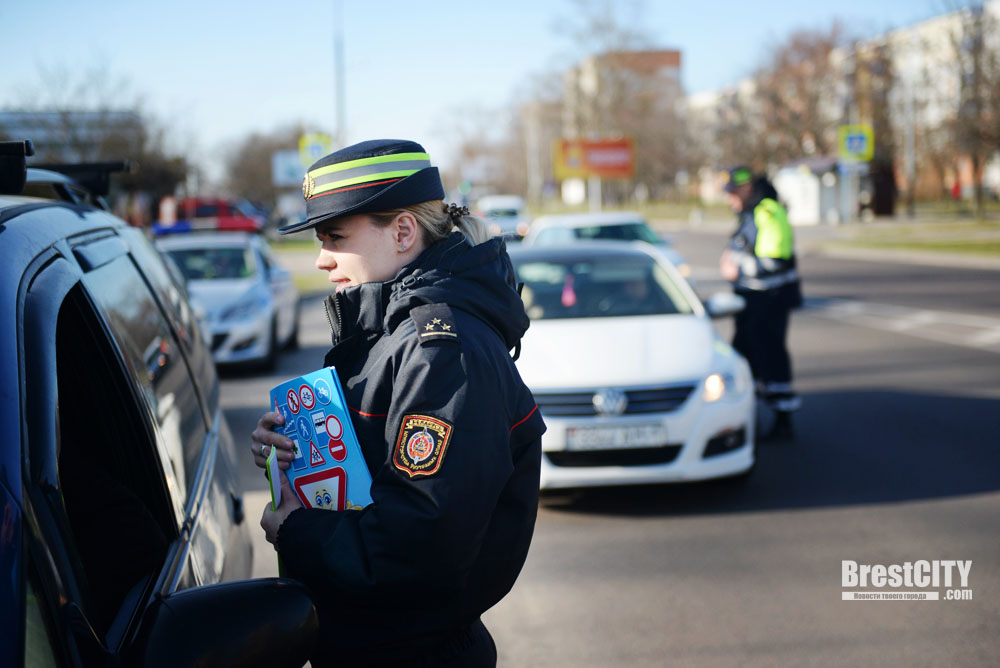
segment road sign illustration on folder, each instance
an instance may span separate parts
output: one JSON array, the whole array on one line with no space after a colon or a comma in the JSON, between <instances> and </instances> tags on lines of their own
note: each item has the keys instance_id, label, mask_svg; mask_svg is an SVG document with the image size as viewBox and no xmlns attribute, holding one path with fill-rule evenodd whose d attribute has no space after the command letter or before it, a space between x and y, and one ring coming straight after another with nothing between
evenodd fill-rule
<instances>
[{"instance_id":1,"label":"road sign illustration on folder","mask_svg":"<svg viewBox=\"0 0 1000 668\"><path fill-rule=\"evenodd\" d=\"M282 432L296 443L296 458L285 472L304 507L337 510L363 507L371 503L370 491L371 477L363 457L350 417L345 398L334 368L329 367L283 382L270 391L270 403L287 418Z\"/></svg>"}]
</instances>

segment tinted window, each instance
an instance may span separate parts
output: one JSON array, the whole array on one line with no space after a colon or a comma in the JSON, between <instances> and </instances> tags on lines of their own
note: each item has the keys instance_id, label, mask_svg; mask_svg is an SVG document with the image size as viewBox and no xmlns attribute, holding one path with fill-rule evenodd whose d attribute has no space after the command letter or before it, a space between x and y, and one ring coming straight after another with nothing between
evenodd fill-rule
<instances>
[{"instance_id":1,"label":"tinted window","mask_svg":"<svg viewBox=\"0 0 1000 668\"><path fill-rule=\"evenodd\" d=\"M576 238L592 240L596 239L609 240L642 241L655 244L662 242L645 223L637 222L624 224L582 227L575 230Z\"/></svg>"},{"instance_id":2,"label":"tinted window","mask_svg":"<svg viewBox=\"0 0 1000 668\"><path fill-rule=\"evenodd\" d=\"M516 209L492 209L486 211L485 214L488 218L517 218L521 213Z\"/></svg>"},{"instance_id":3,"label":"tinted window","mask_svg":"<svg viewBox=\"0 0 1000 668\"><path fill-rule=\"evenodd\" d=\"M126 255L88 273L83 282L105 313L129 367L145 396L153 419L158 427L158 446L172 496L182 509L187 489L193 480L207 431L198 401L198 397L175 338L140 274Z\"/></svg>"},{"instance_id":4,"label":"tinted window","mask_svg":"<svg viewBox=\"0 0 1000 668\"><path fill-rule=\"evenodd\" d=\"M536 319L573 318L612 316L658 315L691 312L691 308L678 287L666 272L649 257L616 257L561 261L553 260L515 262L519 279L525 283L522 296L529 318Z\"/></svg>"},{"instance_id":5,"label":"tinted window","mask_svg":"<svg viewBox=\"0 0 1000 668\"><path fill-rule=\"evenodd\" d=\"M174 482L171 496L165 484L177 479L169 461L161 455L165 442L159 438L142 395L136 395L135 373L129 371L129 341L119 340L127 359L120 358L84 293L77 287L60 308L56 337L59 435L58 460L59 486L71 535L60 536L62 541L73 546L74 565L82 575L77 582L85 614L101 636L120 612L127 616L139 603L143 591L162 569L170 542L176 537L182 511L176 503L183 492ZM163 401L155 405L162 411Z\"/></svg>"}]
</instances>

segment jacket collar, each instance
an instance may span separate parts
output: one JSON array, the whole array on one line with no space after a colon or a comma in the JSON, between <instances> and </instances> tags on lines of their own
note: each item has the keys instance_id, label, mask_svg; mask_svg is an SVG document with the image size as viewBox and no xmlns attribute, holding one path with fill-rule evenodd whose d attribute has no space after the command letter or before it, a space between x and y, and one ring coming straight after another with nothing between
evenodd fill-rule
<instances>
[{"instance_id":1,"label":"jacket collar","mask_svg":"<svg viewBox=\"0 0 1000 668\"><path fill-rule=\"evenodd\" d=\"M408 291L419 286L423 281L423 276L429 269L440 266L447 255L460 246L466 245L464 236L459 232L454 232L448 237L435 243L426 249L412 262L401 269L393 278L383 282L372 282L346 288L327 297L325 306L333 334L334 345L354 335L368 335L381 333L388 328L393 329L399 322L386 322L385 318L390 301L399 298Z\"/></svg>"}]
</instances>

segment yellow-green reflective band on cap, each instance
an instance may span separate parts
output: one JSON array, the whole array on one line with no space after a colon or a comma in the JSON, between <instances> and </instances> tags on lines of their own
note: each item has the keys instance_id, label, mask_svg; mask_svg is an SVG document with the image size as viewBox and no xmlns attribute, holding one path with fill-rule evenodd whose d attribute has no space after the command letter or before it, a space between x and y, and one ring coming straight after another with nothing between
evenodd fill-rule
<instances>
[{"instance_id":1,"label":"yellow-green reflective band on cap","mask_svg":"<svg viewBox=\"0 0 1000 668\"><path fill-rule=\"evenodd\" d=\"M308 173L314 179L332 173L351 169L368 165L407 161L425 161L429 164L430 159L427 153L399 153L358 159L320 167Z\"/></svg>"},{"instance_id":2,"label":"yellow-green reflective band on cap","mask_svg":"<svg viewBox=\"0 0 1000 668\"><path fill-rule=\"evenodd\" d=\"M307 178L311 182L310 197L344 187L394 178L404 177L431 166L429 158L426 153L402 153L355 160L319 168L309 172Z\"/></svg>"},{"instance_id":3,"label":"yellow-green reflective band on cap","mask_svg":"<svg viewBox=\"0 0 1000 668\"><path fill-rule=\"evenodd\" d=\"M346 179L329 182L315 187L312 192L312 196L343 187L365 183L405 177L416 173L420 169L410 169L375 173Z\"/></svg>"}]
</instances>

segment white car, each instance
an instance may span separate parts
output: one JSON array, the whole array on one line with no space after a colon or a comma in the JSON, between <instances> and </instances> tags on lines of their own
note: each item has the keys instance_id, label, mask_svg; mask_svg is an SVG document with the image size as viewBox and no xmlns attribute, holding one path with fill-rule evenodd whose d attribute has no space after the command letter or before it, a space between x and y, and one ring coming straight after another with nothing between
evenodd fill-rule
<instances>
[{"instance_id":1,"label":"white car","mask_svg":"<svg viewBox=\"0 0 1000 668\"><path fill-rule=\"evenodd\" d=\"M642 241L652 244L675 266L684 278L690 278L691 270L684 258L672 245L670 239L659 236L651 229L643 216L638 212L597 212L549 215L536 218L524 239L526 245L553 245L564 244L577 240L597 240Z\"/></svg>"},{"instance_id":2,"label":"white car","mask_svg":"<svg viewBox=\"0 0 1000 668\"><path fill-rule=\"evenodd\" d=\"M733 294L715 294L704 306L675 268L648 245L640 242L595 242L555 246L514 247L510 250L531 324L522 341L518 370L533 394L549 429L543 437L541 489L690 481L747 474L754 464L755 397L748 362L718 336L710 317L734 314L744 307L743 299Z\"/></svg>"},{"instance_id":3,"label":"white car","mask_svg":"<svg viewBox=\"0 0 1000 668\"><path fill-rule=\"evenodd\" d=\"M487 219L491 234L513 240L519 240L528 232L530 220L526 212L524 199L516 195L492 195L481 197L476 204L476 213Z\"/></svg>"},{"instance_id":4,"label":"white car","mask_svg":"<svg viewBox=\"0 0 1000 668\"><path fill-rule=\"evenodd\" d=\"M192 305L200 314L216 363L252 363L272 367L280 349L297 346L300 297L289 272L277 264L266 241L258 234L242 232L191 232L160 237L155 243L158 249L171 259L184 278Z\"/></svg>"}]
</instances>

